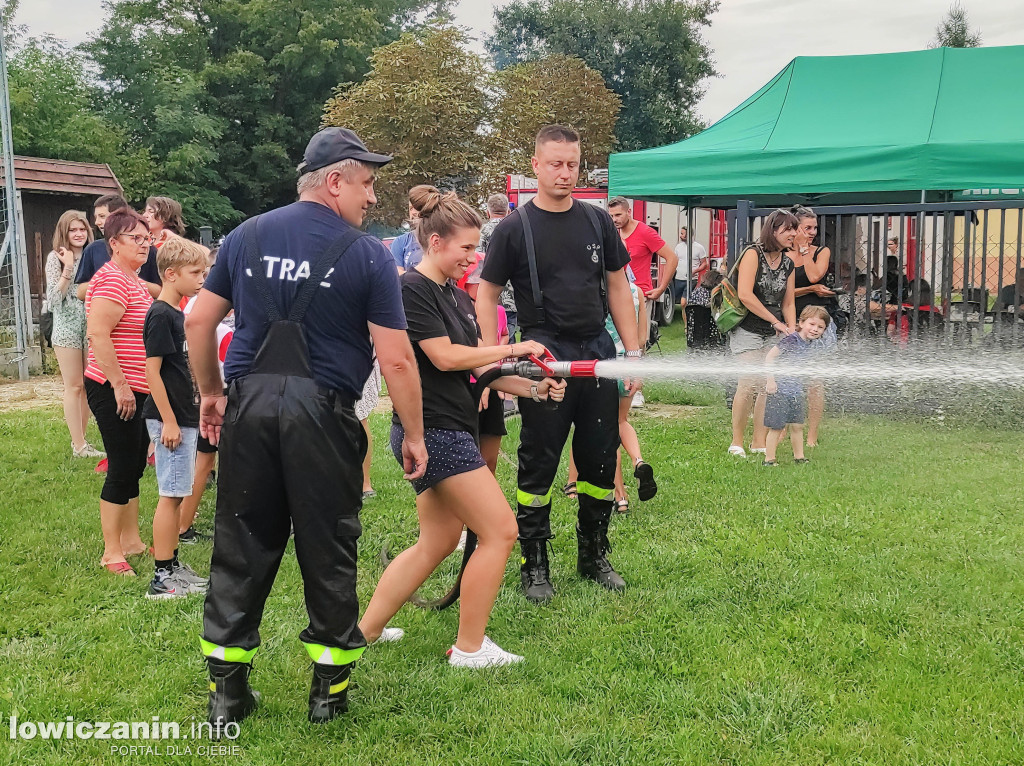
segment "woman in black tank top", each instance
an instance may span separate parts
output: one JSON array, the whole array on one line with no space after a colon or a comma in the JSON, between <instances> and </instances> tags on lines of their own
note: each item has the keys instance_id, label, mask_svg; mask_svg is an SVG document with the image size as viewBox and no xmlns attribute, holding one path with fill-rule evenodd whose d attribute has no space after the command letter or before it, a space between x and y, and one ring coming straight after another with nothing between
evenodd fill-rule
<instances>
[{"instance_id":1,"label":"woman in black tank top","mask_svg":"<svg viewBox=\"0 0 1024 766\"><path fill-rule=\"evenodd\" d=\"M797 316L808 305L818 305L828 308L834 300L835 292L824 283L829 269L831 253L829 248L813 244L818 232L817 217L811 208L795 205L791 210L798 220L798 227L791 254L795 267L795 298ZM824 413L824 383L820 380L813 380L806 386L808 403L807 414L807 447L817 447L819 427ZM835 323L829 324L829 332L817 342L823 351L831 351L836 348Z\"/></svg>"},{"instance_id":2,"label":"woman in black tank top","mask_svg":"<svg viewBox=\"0 0 1024 766\"><path fill-rule=\"evenodd\" d=\"M736 274L737 294L749 313L730 333L730 348L737 360L753 365L760 364L777 337L797 331L794 298L793 264L785 251L791 246L796 233L797 219L786 210L776 210L763 221L758 245L743 250ZM750 374L739 378L732 410L732 442L728 453L740 457L747 457L743 446L746 427L753 408L754 432L750 450L764 454L766 450L767 430L764 425L765 396L763 391L764 379L762 375Z\"/></svg>"}]
</instances>

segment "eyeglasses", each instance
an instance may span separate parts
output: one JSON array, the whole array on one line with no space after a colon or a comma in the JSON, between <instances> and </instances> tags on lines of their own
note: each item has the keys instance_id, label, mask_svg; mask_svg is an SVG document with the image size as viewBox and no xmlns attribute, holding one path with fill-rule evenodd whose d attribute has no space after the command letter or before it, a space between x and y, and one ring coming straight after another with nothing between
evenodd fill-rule
<instances>
[{"instance_id":1,"label":"eyeglasses","mask_svg":"<svg viewBox=\"0 0 1024 766\"><path fill-rule=\"evenodd\" d=\"M150 239L149 235L141 235L123 234L119 235L133 241L137 246L141 246L150 244Z\"/></svg>"}]
</instances>

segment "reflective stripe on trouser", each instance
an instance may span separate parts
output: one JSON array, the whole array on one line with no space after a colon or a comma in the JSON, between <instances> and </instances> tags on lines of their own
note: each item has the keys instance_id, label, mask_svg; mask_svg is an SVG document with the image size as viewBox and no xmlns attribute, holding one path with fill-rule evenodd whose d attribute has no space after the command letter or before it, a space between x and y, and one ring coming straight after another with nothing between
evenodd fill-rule
<instances>
[{"instance_id":1,"label":"reflective stripe on trouser","mask_svg":"<svg viewBox=\"0 0 1024 766\"><path fill-rule=\"evenodd\" d=\"M200 641L203 653L206 658L218 659L226 662L249 663L251 662L257 650L254 648L249 650L238 647L230 647L220 646L202 639Z\"/></svg>"},{"instance_id":2,"label":"reflective stripe on trouser","mask_svg":"<svg viewBox=\"0 0 1024 766\"><path fill-rule=\"evenodd\" d=\"M603 489L614 487L615 453L619 446L618 421L618 391L615 380L573 379L568 381L565 398L562 403L534 402L528 398L520 398L519 403L522 419L518 468L517 517L520 539L547 539L551 537L550 517L551 490L570 428L574 427L573 452L578 471L579 527L585 532L606 530L612 510L613 491ZM614 343L603 329L599 336L585 343L555 339L534 331L524 332L524 338L543 343L559 361L614 358Z\"/></svg>"},{"instance_id":3,"label":"reflective stripe on trouser","mask_svg":"<svg viewBox=\"0 0 1024 766\"><path fill-rule=\"evenodd\" d=\"M341 666L353 663L360 658L366 647L351 649L341 649L322 645L303 642L308 654L313 662L323 665Z\"/></svg>"},{"instance_id":4,"label":"reflective stripe on trouser","mask_svg":"<svg viewBox=\"0 0 1024 766\"><path fill-rule=\"evenodd\" d=\"M203 640L210 645L248 652L260 645L259 628L266 601L288 542L290 526L294 525L295 553L301 571L309 623L299 638L304 642L344 651L365 648L365 641L357 625L356 567L362 480L361 466L367 439L349 403L315 385L311 379L279 375L252 374L231 383L219 454L217 506L210 583L204 610Z\"/></svg>"}]
</instances>

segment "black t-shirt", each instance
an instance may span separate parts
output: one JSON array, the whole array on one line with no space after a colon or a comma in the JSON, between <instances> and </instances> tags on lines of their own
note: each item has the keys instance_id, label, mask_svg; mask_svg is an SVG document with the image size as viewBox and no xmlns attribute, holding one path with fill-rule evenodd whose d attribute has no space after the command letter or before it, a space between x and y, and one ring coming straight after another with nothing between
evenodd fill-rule
<instances>
[{"instance_id":1,"label":"black t-shirt","mask_svg":"<svg viewBox=\"0 0 1024 766\"><path fill-rule=\"evenodd\" d=\"M172 411L179 427L198 427L199 420L193 380L189 366L184 328L184 315L181 310L161 300L155 300L147 313L143 333L146 357L162 357L160 373ZM163 420L153 399L150 395L143 406L143 418Z\"/></svg>"},{"instance_id":2,"label":"black t-shirt","mask_svg":"<svg viewBox=\"0 0 1024 766\"><path fill-rule=\"evenodd\" d=\"M772 269L768 263L765 253L758 248L749 248L739 257L757 257L757 267L752 291L765 307L776 317L776 321L783 321L782 306L788 285L789 276L794 270L794 263L784 252L776 269ZM770 337L776 334L772 325L753 312L749 312L738 326L752 333L765 337Z\"/></svg>"},{"instance_id":3,"label":"black t-shirt","mask_svg":"<svg viewBox=\"0 0 1024 766\"><path fill-rule=\"evenodd\" d=\"M567 212L548 212L529 202L524 207L534 235L538 273L543 299L544 321L541 325L534 302L522 223L519 213L509 215L499 223L491 236L481 278L495 285L504 285L510 281L514 290L519 326L525 330L536 329L580 340L589 340L604 331L605 313L601 292L600 263L609 272L620 271L630 262L629 255L608 213L596 207L602 235L600 239L584 207L587 203L576 200Z\"/></svg>"},{"instance_id":4,"label":"black t-shirt","mask_svg":"<svg viewBox=\"0 0 1024 766\"><path fill-rule=\"evenodd\" d=\"M88 283L99 269L110 260L110 252L105 240L101 239L93 242L84 249L75 278L75 284ZM156 260L157 252L156 248L151 246L148 255L147 260L138 271L138 275L143 280L159 286L162 282Z\"/></svg>"},{"instance_id":5,"label":"black t-shirt","mask_svg":"<svg viewBox=\"0 0 1024 766\"><path fill-rule=\"evenodd\" d=\"M476 437L478 429L477 403L474 397L469 371L440 371L420 348L419 341L448 336L452 344L476 347L480 338L473 302L467 293L450 283L440 285L412 268L401 276L402 296L409 335L419 367L422 386L424 428L467 431ZM401 423L396 412L392 422Z\"/></svg>"}]
</instances>

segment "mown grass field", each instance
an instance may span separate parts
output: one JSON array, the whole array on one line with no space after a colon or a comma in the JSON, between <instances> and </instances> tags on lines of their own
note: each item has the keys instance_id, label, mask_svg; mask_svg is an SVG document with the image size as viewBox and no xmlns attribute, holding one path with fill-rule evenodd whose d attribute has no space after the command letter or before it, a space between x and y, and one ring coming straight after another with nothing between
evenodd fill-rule
<instances>
[{"instance_id":1,"label":"mown grass field","mask_svg":"<svg viewBox=\"0 0 1024 766\"><path fill-rule=\"evenodd\" d=\"M191 742L192 756L112 756L109 741L11 741L7 719L101 721L203 720L207 685L198 645L202 600L154 604L142 598L151 564L137 558L138 579L117 579L101 570L97 499L101 480L88 461L72 461L58 408L0 415L0 764L133 762L293 764L1018 764L1024 762L1024 602L1021 468L1024 434L870 416L829 420L810 465L794 466L784 445L779 471L727 457L727 414L719 395L659 384L647 393L662 403L635 418L648 461L656 466L661 491L654 500L612 521L613 561L631 585L623 595L606 594L575 576L574 507L556 491L553 573L559 595L546 607L527 606L518 591L518 567L510 562L489 632L502 646L528 657L523 666L489 672L456 672L445 664L444 652L454 639L457 612L427 613L407 606L393 622L408 631L403 643L370 648L355 672L350 714L317 729L304 720L310 665L296 636L306 623L295 556L286 554L265 618L253 684L265 695L263 708L244 725L235 757L207 757ZM367 600L380 573L379 550L409 544L415 531L413 496L385 448L386 418L376 415L375 486L380 495L363 509L359 597ZM184 550L184 558L204 573L212 547L207 542ZM156 503L155 479L149 471L141 498L145 517ZM200 527L210 530L214 504L211 492L203 505ZM499 479L512 496L514 470L503 460ZM441 576L430 583L435 593L449 583Z\"/></svg>"}]
</instances>

